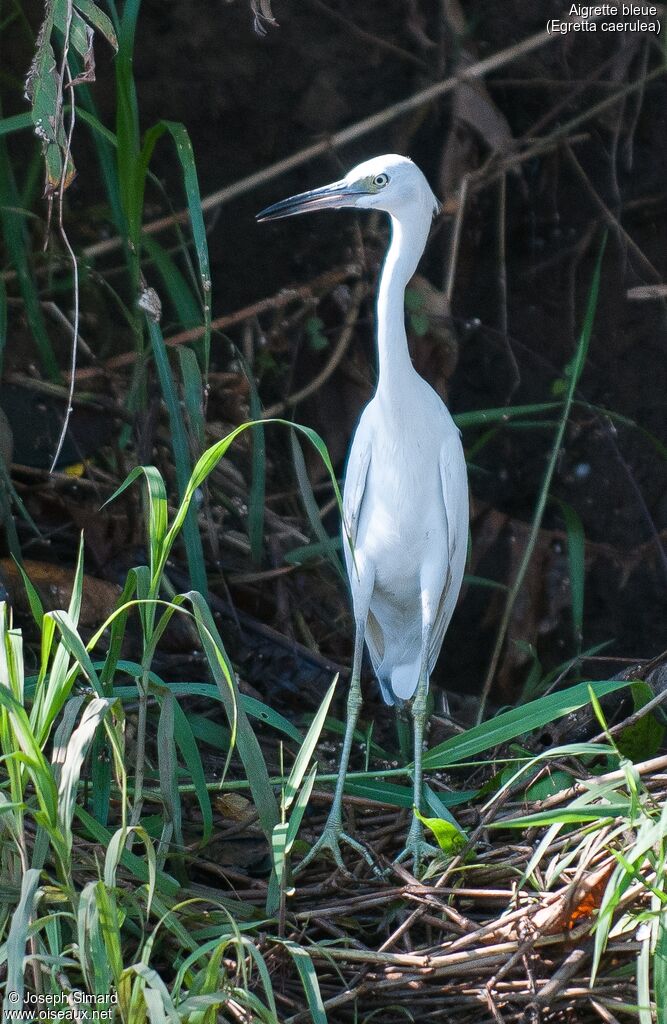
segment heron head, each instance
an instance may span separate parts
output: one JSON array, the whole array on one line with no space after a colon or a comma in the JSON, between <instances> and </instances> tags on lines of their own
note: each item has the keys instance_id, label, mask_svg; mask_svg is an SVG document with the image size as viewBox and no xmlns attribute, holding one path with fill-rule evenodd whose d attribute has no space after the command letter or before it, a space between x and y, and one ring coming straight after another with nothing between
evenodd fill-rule
<instances>
[{"instance_id":1,"label":"heron head","mask_svg":"<svg viewBox=\"0 0 667 1024\"><path fill-rule=\"evenodd\" d=\"M268 221L322 209L335 209L348 207L380 210L397 217L408 214L416 209L420 211L427 210L432 217L439 211L440 206L421 170L408 158L393 154L373 158L356 166L342 179L325 186L287 198L261 211L255 218L259 221Z\"/></svg>"}]
</instances>

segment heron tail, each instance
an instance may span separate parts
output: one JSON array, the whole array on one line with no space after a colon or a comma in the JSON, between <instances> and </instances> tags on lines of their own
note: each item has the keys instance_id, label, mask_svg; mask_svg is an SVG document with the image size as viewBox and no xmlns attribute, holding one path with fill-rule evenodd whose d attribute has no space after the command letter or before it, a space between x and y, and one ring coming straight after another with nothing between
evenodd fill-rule
<instances>
[{"instance_id":1,"label":"heron tail","mask_svg":"<svg viewBox=\"0 0 667 1024\"><path fill-rule=\"evenodd\" d=\"M381 695L386 705L393 706L400 702L398 702L392 690L391 677L386 676L378 673L377 677L380 688Z\"/></svg>"},{"instance_id":2,"label":"heron tail","mask_svg":"<svg viewBox=\"0 0 667 1024\"><path fill-rule=\"evenodd\" d=\"M418 684L420 667L420 656L415 661L407 663L396 665L392 668L391 675L390 687L393 698L392 703L399 703L408 699L414 694Z\"/></svg>"}]
</instances>

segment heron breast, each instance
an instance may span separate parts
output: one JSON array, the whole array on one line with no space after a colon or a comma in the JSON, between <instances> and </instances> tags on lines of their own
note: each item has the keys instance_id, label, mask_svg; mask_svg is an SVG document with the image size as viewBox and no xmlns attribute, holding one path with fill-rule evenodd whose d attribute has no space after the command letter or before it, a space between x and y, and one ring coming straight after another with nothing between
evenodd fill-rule
<instances>
[{"instance_id":1,"label":"heron breast","mask_svg":"<svg viewBox=\"0 0 667 1024\"><path fill-rule=\"evenodd\" d=\"M440 546L446 544L446 524L438 464L425 467L418 459L401 461L403 466L392 460L378 466L378 460L372 459L363 499L356 546L374 565L376 586L390 595L416 586L425 560L438 556Z\"/></svg>"}]
</instances>

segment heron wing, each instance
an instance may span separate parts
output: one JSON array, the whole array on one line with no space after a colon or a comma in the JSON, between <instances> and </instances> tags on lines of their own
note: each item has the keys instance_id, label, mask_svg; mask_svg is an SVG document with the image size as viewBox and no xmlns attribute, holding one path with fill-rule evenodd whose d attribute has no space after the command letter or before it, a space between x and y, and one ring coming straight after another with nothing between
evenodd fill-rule
<instances>
[{"instance_id":1,"label":"heron wing","mask_svg":"<svg viewBox=\"0 0 667 1024\"><path fill-rule=\"evenodd\" d=\"M354 553L359 521L362 509L371 459L372 445L362 420L355 435L346 470L343 498L343 546L349 581L351 589L354 594L358 573ZM384 653L384 638L378 622L373 613L369 611L366 624L365 638L373 666L377 670Z\"/></svg>"},{"instance_id":2,"label":"heron wing","mask_svg":"<svg viewBox=\"0 0 667 1024\"><path fill-rule=\"evenodd\" d=\"M344 485L343 502L343 526L344 538L348 543L344 545L347 560L350 553L350 545L354 546L356 538L371 457L371 447L370 439L364 442L359 436L359 431L355 437L348 461ZM351 567L348 560L348 573Z\"/></svg>"},{"instance_id":3,"label":"heron wing","mask_svg":"<svg viewBox=\"0 0 667 1024\"><path fill-rule=\"evenodd\" d=\"M468 531L468 497L467 474L463 451L460 443L443 445L440 453L439 464L442 492L446 542L448 557L445 580L441 594L431 636L429 655L429 672L433 667L439 654L445 634L456 605L464 572L467 549Z\"/></svg>"}]
</instances>

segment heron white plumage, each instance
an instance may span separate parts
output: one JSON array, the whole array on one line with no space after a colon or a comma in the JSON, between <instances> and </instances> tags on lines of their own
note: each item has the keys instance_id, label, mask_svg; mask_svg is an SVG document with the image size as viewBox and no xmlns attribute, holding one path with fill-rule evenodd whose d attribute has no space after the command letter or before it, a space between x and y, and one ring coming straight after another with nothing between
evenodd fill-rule
<instances>
[{"instance_id":1,"label":"heron white plumage","mask_svg":"<svg viewBox=\"0 0 667 1024\"><path fill-rule=\"evenodd\" d=\"M468 536L468 493L466 467L459 432L441 398L415 370L409 357L404 316L404 292L422 256L438 203L423 173L411 160L394 154L370 159L351 170L342 180L279 202L258 214L257 220L270 220L322 209L349 207L382 210L390 215L391 239L381 274L377 298L378 381L375 395L363 412L349 453L343 495L343 546L352 595L356 633L346 732L334 800L324 832L302 863L303 867L325 847L331 850L338 865L344 867L339 845L343 840L372 861L364 847L342 830L342 798L352 741L361 702L360 679L364 638L386 703L393 704L413 698L414 744L414 805L421 808L423 738L429 675L436 661L457 600L463 576ZM415 815L402 856L411 855L417 871L424 849L422 826Z\"/></svg>"}]
</instances>

